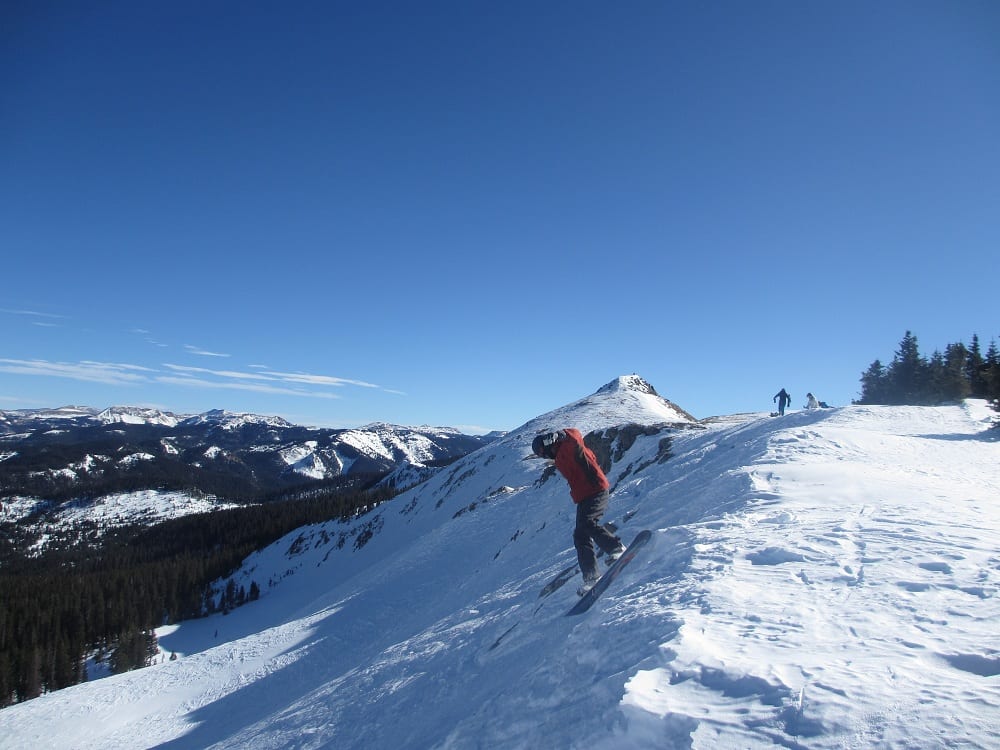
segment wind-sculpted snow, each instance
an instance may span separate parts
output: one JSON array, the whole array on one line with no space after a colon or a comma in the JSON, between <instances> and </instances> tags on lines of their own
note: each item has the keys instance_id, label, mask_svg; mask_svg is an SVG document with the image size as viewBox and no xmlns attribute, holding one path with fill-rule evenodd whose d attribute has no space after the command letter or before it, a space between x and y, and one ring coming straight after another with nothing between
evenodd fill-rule
<instances>
[{"instance_id":1,"label":"wind-sculpted snow","mask_svg":"<svg viewBox=\"0 0 1000 750\"><path fill-rule=\"evenodd\" d=\"M99 680L0 711L0 749L38 746L96 748L522 748L990 748L1000 732L999 552L1000 445L986 429L989 413L981 403L943 407L860 407L712 420L705 430L662 426L663 412L624 404L619 420L601 393L536 420L434 474L421 485L351 521L307 527L247 559L240 579L261 581L262 598L234 612L161 630L161 648L180 657L134 673ZM524 460L536 429L572 424L607 440L614 489L608 515L628 541L642 527L654 530L653 541L585 616L563 617L576 598L572 582L541 599L542 587L575 559L571 539L574 512L564 481L537 460Z\"/></svg>"}]
</instances>

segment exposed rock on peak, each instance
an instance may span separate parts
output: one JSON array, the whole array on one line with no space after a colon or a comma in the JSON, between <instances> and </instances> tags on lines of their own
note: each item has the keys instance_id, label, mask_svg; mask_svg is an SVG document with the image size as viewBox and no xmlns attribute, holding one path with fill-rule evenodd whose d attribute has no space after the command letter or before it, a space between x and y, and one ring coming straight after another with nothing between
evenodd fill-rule
<instances>
[{"instance_id":1,"label":"exposed rock on peak","mask_svg":"<svg viewBox=\"0 0 1000 750\"><path fill-rule=\"evenodd\" d=\"M634 374L620 376L599 389L596 393L612 393L622 391L632 391L640 393L645 393L656 396L659 395L653 386L640 376Z\"/></svg>"}]
</instances>

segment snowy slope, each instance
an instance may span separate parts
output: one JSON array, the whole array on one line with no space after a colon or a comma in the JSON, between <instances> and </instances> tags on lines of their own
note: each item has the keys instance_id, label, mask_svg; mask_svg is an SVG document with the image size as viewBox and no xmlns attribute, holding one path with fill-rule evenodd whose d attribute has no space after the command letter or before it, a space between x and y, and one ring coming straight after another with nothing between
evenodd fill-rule
<instances>
[{"instance_id":1,"label":"snowy slope","mask_svg":"<svg viewBox=\"0 0 1000 750\"><path fill-rule=\"evenodd\" d=\"M425 483L348 524L329 523L300 530L247 560L242 577L262 584L262 599L232 613L163 629L160 646L180 658L142 670L81 685L0 711L0 748L512 748L995 747L1000 730L1000 551L1000 444L985 430L992 414L979 402L943 407L859 407L718 419L701 430L663 400L625 377L587 398L538 419L436 473ZM573 510L564 482L537 460L524 460L536 430L569 425L604 431L614 460L609 520L635 512L621 530L627 541L641 528L654 529L654 541L587 615L562 617L575 598L575 581L543 600L537 597L544 584L572 561ZM628 422L647 429L617 429Z\"/></svg>"},{"instance_id":2,"label":"snowy slope","mask_svg":"<svg viewBox=\"0 0 1000 750\"><path fill-rule=\"evenodd\" d=\"M0 520L11 521L43 511L47 519L44 528L50 531L75 529L84 524L95 524L101 527L118 527L142 523L156 523L174 518L216 510L239 507L235 504L220 502L213 498L197 497L185 492L157 490L140 490L132 492L117 493L96 498L85 498L57 505L53 503L33 498L15 498L6 502L0 512Z\"/></svg>"}]
</instances>

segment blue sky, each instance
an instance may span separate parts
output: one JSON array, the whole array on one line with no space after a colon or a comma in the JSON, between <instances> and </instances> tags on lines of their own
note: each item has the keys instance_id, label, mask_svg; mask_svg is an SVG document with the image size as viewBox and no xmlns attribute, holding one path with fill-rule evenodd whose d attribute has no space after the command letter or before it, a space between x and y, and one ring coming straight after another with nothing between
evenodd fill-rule
<instances>
[{"instance_id":1,"label":"blue sky","mask_svg":"<svg viewBox=\"0 0 1000 750\"><path fill-rule=\"evenodd\" d=\"M375 421L507 430L634 371L695 416L767 409L781 386L801 405L807 390L835 405L858 397L860 374L876 357L887 363L908 329L926 354L978 334L984 347L1000 335L994 299L1000 234L1000 6L992 2L586 2L6 3L0 14L0 237L4 286L0 304L0 409L141 403L185 414L214 408L282 415L298 423L349 426Z\"/></svg>"}]
</instances>

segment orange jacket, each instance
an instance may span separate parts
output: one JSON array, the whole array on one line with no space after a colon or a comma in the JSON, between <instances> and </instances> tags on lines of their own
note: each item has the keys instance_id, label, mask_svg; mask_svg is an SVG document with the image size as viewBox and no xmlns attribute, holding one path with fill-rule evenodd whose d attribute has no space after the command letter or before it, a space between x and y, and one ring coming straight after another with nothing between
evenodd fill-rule
<instances>
[{"instance_id":1,"label":"orange jacket","mask_svg":"<svg viewBox=\"0 0 1000 750\"><path fill-rule=\"evenodd\" d=\"M555 465L570 485L570 493L574 503L578 503L608 489L610 485L594 454L584 443L581 433L576 428L568 428L561 431L562 435L555 445Z\"/></svg>"}]
</instances>

